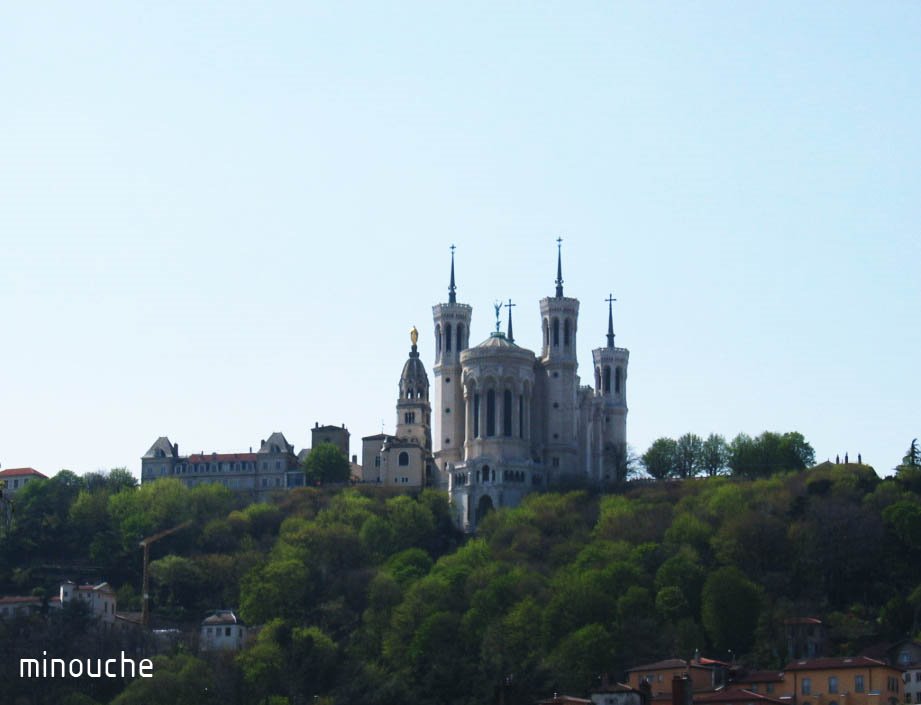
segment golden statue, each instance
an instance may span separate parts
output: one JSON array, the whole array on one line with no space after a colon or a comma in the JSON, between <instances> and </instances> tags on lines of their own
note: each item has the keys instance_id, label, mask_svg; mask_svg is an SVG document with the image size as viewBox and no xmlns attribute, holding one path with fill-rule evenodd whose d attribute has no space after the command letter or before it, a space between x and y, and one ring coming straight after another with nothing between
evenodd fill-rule
<instances>
[{"instance_id":1,"label":"golden statue","mask_svg":"<svg viewBox=\"0 0 921 705\"><path fill-rule=\"evenodd\" d=\"M417 345L418 337L418 332L415 326L413 326L410 332L411 343L414 347Z\"/></svg>"}]
</instances>

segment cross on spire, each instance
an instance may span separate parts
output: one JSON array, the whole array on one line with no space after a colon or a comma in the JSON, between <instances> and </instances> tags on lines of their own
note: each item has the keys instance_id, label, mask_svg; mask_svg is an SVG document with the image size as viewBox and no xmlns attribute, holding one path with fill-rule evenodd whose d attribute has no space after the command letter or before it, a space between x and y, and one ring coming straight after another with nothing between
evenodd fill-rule
<instances>
[{"instance_id":1,"label":"cross on spire","mask_svg":"<svg viewBox=\"0 0 921 705\"><path fill-rule=\"evenodd\" d=\"M562 237L557 237L558 251L558 262L556 284L556 298L563 298L563 282L561 264L561 249Z\"/></svg>"},{"instance_id":2,"label":"cross on spire","mask_svg":"<svg viewBox=\"0 0 921 705\"><path fill-rule=\"evenodd\" d=\"M613 318L612 313L612 303L616 300L611 293L609 296L606 300L609 304L609 316L607 338L607 347L612 349L615 347L614 344Z\"/></svg>"},{"instance_id":3,"label":"cross on spire","mask_svg":"<svg viewBox=\"0 0 921 705\"><path fill-rule=\"evenodd\" d=\"M453 304L456 303L456 287L455 282L454 259L454 253L456 248L454 244L450 245L451 255L451 268L450 273L449 296L449 303Z\"/></svg>"},{"instance_id":4,"label":"cross on spire","mask_svg":"<svg viewBox=\"0 0 921 705\"><path fill-rule=\"evenodd\" d=\"M514 342L512 320L512 308L518 304L514 304L510 298L505 306L508 310L508 316L507 335L509 342Z\"/></svg>"}]
</instances>

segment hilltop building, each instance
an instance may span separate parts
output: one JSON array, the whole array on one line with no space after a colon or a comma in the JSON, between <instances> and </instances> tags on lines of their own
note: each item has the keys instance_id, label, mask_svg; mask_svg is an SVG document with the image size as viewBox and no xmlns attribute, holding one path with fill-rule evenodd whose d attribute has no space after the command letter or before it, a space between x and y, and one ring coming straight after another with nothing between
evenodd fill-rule
<instances>
[{"instance_id":1,"label":"hilltop building","mask_svg":"<svg viewBox=\"0 0 921 705\"><path fill-rule=\"evenodd\" d=\"M29 482L38 479L47 479L46 475L30 467L24 468L13 468L0 470L0 489L4 490L8 496L13 496Z\"/></svg>"},{"instance_id":2,"label":"hilltop building","mask_svg":"<svg viewBox=\"0 0 921 705\"><path fill-rule=\"evenodd\" d=\"M539 301L543 343L539 354L515 344L510 300L506 331L500 331L500 305L496 305L496 330L478 345L470 345L472 307L457 300L453 246L448 301L433 306L435 355L432 412L429 381L417 349L418 333L413 329L411 351L400 378L396 433L363 437L363 480L412 487L437 486L449 491L459 527L472 531L481 517L495 507L516 506L525 495L553 483L577 478L596 483L611 483L623 480L626 443L626 386L629 351L615 346L611 296L609 300L607 344L592 351L594 386L581 386L578 371L577 344L579 300L564 296L561 255L558 251L555 294Z\"/></svg>"}]
</instances>

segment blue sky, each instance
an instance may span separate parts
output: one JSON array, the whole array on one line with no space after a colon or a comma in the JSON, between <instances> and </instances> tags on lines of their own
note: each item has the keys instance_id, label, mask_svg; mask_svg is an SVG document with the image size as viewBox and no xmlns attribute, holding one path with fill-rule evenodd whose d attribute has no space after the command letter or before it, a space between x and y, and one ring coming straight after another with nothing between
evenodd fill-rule
<instances>
[{"instance_id":1,"label":"blue sky","mask_svg":"<svg viewBox=\"0 0 921 705\"><path fill-rule=\"evenodd\" d=\"M356 454L361 436L394 429L397 383L415 324L430 376L433 357L431 304L446 300L450 244L457 244L458 299L474 306L473 340L488 337L494 299L514 299L516 342L534 349L539 339L539 298L553 293L557 236L562 236L566 294L580 299L579 345L582 379L590 383L590 350L604 344L607 294L614 293L617 345L630 348L628 438L639 453L661 435L799 430L823 459L847 452L888 473L921 430L921 276L921 79L921 4L909 2L511 3L47 3L8 3L0 9L0 465L83 472L124 465L138 473L139 458L160 434L189 451L242 451L279 429L300 449L315 422L348 425Z\"/></svg>"}]
</instances>

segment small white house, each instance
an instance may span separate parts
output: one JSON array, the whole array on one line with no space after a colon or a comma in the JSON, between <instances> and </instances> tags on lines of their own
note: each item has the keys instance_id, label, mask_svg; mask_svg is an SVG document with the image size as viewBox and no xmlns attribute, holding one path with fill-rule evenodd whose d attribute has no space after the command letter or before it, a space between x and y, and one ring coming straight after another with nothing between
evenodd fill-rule
<instances>
[{"instance_id":1,"label":"small white house","mask_svg":"<svg viewBox=\"0 0 921 705\"><path fill-rule=\"evenodd\" d=\"M60 584L59 600L61 606L75 600L85 602L89 607L91 613L105 623L114 623L116 618L116 593L106 581L95 585L78 585L68 580Z\"/></svg>"},{"instance_id":2,"label":"small white house","mask_svg":"<svg viewBox=\"0 0 921 705\"><path fill-rule=\"evenodd\" d=\"M216 610L203 620L200 631L200 650L205 651L238 650L242 649L246 638L247 628L233 610Z\"/></svg>"}]
</instances>

